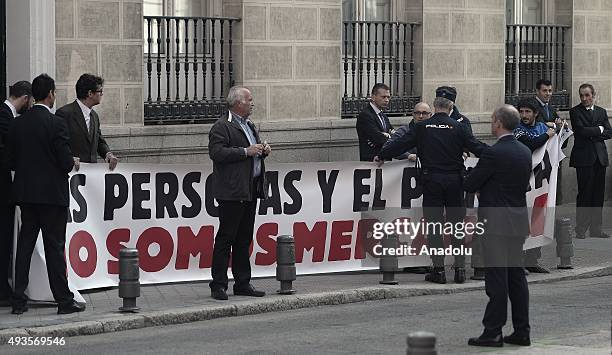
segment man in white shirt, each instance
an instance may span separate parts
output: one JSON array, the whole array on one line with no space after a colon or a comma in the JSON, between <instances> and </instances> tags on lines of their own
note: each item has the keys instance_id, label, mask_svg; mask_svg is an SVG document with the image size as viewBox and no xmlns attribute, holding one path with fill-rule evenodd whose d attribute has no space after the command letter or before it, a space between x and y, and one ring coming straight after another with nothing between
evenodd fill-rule
<instances>
[{"instance_id":1,"label":"man in white shirt","mask_svg":"<svg viewBox=\"0 0 612 355\"><path fill-rule=\"evenodd\" d=\"M77 99L73 102L64 106L57 111L56 115L65 119L69 131L70 139L70 148L74 155L75 167L78 171L79 162L93 163L97 163L97 156L102 157L112 170L116 167L118 160L108 146L100 130L100 120L98 114L93 108L101 102L103 95L103 89L104 81L101 77L85 73L79 78L76 84L76 89Z\"/></svg>"},{"instance_id":2,"label":"man in white shirt","mask_svg":"<svg viewBox=\"0 0 612 355\"><path fill-rule=\"evenodd\" d=\"M10 299L12 295L12 291L8 281L8 277L10 268L10 260L12 253L12 248L14 221L14 202L10 194L11 184L11 174L10 170L6 164L8 157L6 151L6 145L9 126L11 121L16 117L28 110L32 105L32 93L30 81L20 81L9 87L9 98L0 105L0 192L5 198L0 199L0 306L6 306L10 305Z\"/></svg>"}]
</instances>

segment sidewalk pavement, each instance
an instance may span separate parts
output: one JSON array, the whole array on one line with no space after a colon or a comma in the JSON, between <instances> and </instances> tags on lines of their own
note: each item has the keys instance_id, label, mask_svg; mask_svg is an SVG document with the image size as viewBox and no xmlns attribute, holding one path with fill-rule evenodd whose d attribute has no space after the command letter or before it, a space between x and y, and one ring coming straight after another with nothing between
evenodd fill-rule
<instances>
[{"instance_id":1,"label":"sidewalk pavement","mask_svg":"<svg viewBox=\"0 0 612 355\"><path fill-rule=\"evenodd\" d=\"M280 284L272 278L257 279L252 281L256 288L266 291L267 297L254 298L230 295L229 301L218 301L211 298L208 282L196 282L142 286L141 295L137 300L141 313L123 314L117 310L123 304L115 288L82 293L87 302L86 312L67 315L56 315L57 307L52 304L32 305L29 311L19 316L10 314L10 307L0 308L0 344L5 344L10 336L70 336L95 334L154 326L185 323L223 317L236 316L336 304L342 304L389 298L399 298L422 295L447 294L484 289L484 282L467 280L466 284L453 284L452 279L452 270L448 270L449 284L441 285L424 282L424 275L401 273L395 275L400 284L395 286L380 285L381 275L376 271L299 276L293 285L297 292L293 295L283 296L275 294ZM573 270L556 270L557 261L554 243L542 248L541 264L551 269L551 274L532 274L527 277L530 284L608 275L612 274L612 239L598 239L588 238L583 240L574 239ZM467 276L472 276L469 267Z\"/></svg>"}]
</instances>

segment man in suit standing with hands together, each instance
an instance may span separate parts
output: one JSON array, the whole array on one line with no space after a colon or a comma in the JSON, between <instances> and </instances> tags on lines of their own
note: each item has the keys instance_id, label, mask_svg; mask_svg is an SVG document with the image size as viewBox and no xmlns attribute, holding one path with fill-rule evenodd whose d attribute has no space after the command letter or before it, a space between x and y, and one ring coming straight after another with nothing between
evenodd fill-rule
<instances>
[{"instance_id":1,"label":"man in suit standing with hands together","mask_svg":"<svg viewBox=\"0 0 612 355\"><path fill-rule=\"evenodd\" d=\"M590 236L596 238L609 238L609 235L601 231L606 169L609 164L605 140L612 138L612 131L606 110L594 104L595 90L591 84L586 83L579 86L579 92L581 103L570 110L570 117L575 139L570 158L570 166L576 168L578 191L576 202L576 225L575 230L576 238L584 239L588 228L590 232Z\"/></svg>"},{"instance_id":2,"label":"man in suit standing with hands together","mask_svg":"<svg viewBox=\"0 0 612 355\"><path fill-rule=\"evenodd\" d=\"M209 133L209 155L213 163L213 180L212 187L213 195L219 205L219 227L215 237L211 267L212 279L209 285L211 289L211 296L218 300L227 300L228 277L227 273L230 254L234 279L233 294L237 295L257 297L265 296L265 292L256 289L250 284L251 272L249 249L253 236L257 199L264 198L268 194L264 191L265 183L265 169L264 158L270 154L271 148L266 142L262 143L255 125L249 120L254 106L252 94L246 87L231 87L227 97L229 112L215 123Z\"/></svg>"},{"instance_id":3,"label":"man in suit standing with hands together","mask_svg":"<svg viewBox=\"0 0 612 355\"><path fill-rule=\"evenodd\" d=\"M485 266L485 289L489 299L483 319L484 331L480 337L469 339L468 345L478 346L501 347L505 343L528 346L530 342L530 331L528 311L529 293L523 266L523 244L530 231L526 198L532 167L531 151L514 137L513 130L519 125L520 117L518 111L510 105L504 105L493 112L491 126L491 131L497 138L497 143L483 151L477 164L467 176L463 185L467 192L479 192L479 220L485 223L485 235L481 235ZM502 329L507 319L507 302L509 297L511 304L514 333L502 338Z\"/></svg>"},{"instance_id":4,"label":"man in suit standing with hands together","mask_svg":"<svg viewBox=\"0 0 612 355\"><path fill-rule=\"evenodd\" d=\"M74 157L76 170L78 170L80 162L91 163L97 163L97 154L104 159L109 165L109 170L114 170L118 162L118 160L111 151L106 142L100 129L100 119L93 107L101 103L103 95L103 88L104 80L100 77L87 73L80 76L76 84L76 89L77 99L73 102L64 106L56 111L56 115L65 119L70 137L70 147Z\"/></svg>"},{"instance_id":5,"label":"man in suit standing with hands together","mask_svg":"<svg viewBox=\"0 0 612 355\"><path fill-rule=\"evenodd\" d=\"M22 222L20 236L18 240L15 267L15 285L12 314L21 314L28 310L25 292L29 282L30 260L40 231L42 231L47 269L51 291L58 306L58 314L65 314L83 311L85 307L78 304L68 286L66 273L65 250L65 240L69 201L68 174L72 169L74 164L68 141L68 134L64 121L51 113L55 100L55 81L44 73L32 80L32 93L36 103L30 110L11 124L8 146L11 167L15 172L13 187L16 203L20 206Z\"/></svg>"},{"instance_id":6,"label":"man in suit standing with hands together","mask_svg":"<svg viewBox=\"0 0 612 355\"><path fill-rule=\"evenodd\" d=\"M377 156L382 147L392 135L393 131L393 127L388 118L383 111L388 107L390 99L390 88L386 85L382 83L378 83L373 86L371 94L371 102L362 110L357 119L356 126L359 142L360 161L373 161L374 157Z\"/></svg>"}]
</instances>

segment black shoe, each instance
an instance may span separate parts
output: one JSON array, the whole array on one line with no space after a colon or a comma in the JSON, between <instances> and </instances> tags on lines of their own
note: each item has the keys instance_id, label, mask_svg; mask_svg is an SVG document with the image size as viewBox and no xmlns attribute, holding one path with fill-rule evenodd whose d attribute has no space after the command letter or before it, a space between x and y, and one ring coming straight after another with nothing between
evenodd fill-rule
<instances>
[{"instance_id":1,"label":"black shoe","mask_svg":"<svg viewBox=\"0 0 612 355\"><path fill-rule=\"evenodd\" d=\"M527 270L532 273L550 273L550 271L544 267L537 263L533 266L526 267Z\"/></svg>"},{"instance_id":2,"label":"black shoe","mask_svg":"<svg viewBox=\"0 0 612 355\"><path fill-rule=\"evenodd\" d=\"M245 288L238 289L234 288L234 295L239 296L264 297L266 292L257 290L250 284Z\"/></svg>"},{"instance_id":3,"label":"black shoe","mask_svg":"<svg viewBox=\"0 0 612 355\"><path fill-rule=\"evenodd\" d=\"M441 284L446 284L446 279L445 272L443 271L433 271L431 272L425 276L425 281Z\"/></svg>"},{"instance_id":4,"label":"black shoe","mask_svg":"<svg viewBox=\"0 0 612 355\"><path fill-rule=\"evenodd\" d=\"M582 234L576 233L575 236L576 239L586 239L586 235L584 234Z\"/></svg>"},{"instance_id":5,"label":"black shoe","mask_svg":"<svg viewBox=\"0 0 612 355\"><path fill-rule=\"evenodd\" d=\"M225 290L223 289L211 289L211 297L217 300L228 300L228 296Z\"/></svg>"},{"instance_id":6,"label":"black shoe","mask_svg":"<svg viewBox=\"0 0 612 355\"><path fill-rule=\"evenodd\" d=\"M591 236L591 238L608 238L612 237L610 235L603 232L602 231L599 235Z\"/></svg>"},{"instance_id":7,"label":"black shoe","mask_svg":"<svg viewBox=\"0 0 612 355\"><path fill-rule=\"evenodd\" d=\"M474 268L474 272L473 276L470 277L471 280L476 280L480 281L485 280L485 272L483 268Z\"/></svg>"},{"instance_id":8,"label":"black shoe","mask_svg":"<svg viewBox=\"0 0 612 355\"><path fill-rule=\"evenodd\" d=\"M84 311L86 307L84 305L80 305L80 304L73 300L66 304L58 305L58 310L57 314L69 314Z\"/></svg>"},{"instance_id":9,"label":"black shoe","mask_svg":"<svg viewBox=\"0 0 612 355\"><path fill-rule=\"evenodd\" d=\"M455 268L454 282L457 283L461 284L465 282L466 278L466 275L465 268L461 267L456 267L458 268Z\"/></svg>"},{"instance_id":10,"label":"black shoe","mask_svg":"<svg viewBox=\"0 0 612 355\"><path fill-rule=\"evenodd\" d=\"M502 335L500 334L496 336L491 338L482 336L475 338L470 338L468 341L468 345L474 346L491 347L503 347L503 342Z\"/></svg>"},{"instance_id":11,"label":"black shoe","mask_svg":"<svg viewBox=\"0 0 612 355\"><path fill-rule=\"evenodd\" d=\"M503 337L503 342L509 344L524 346L529 346L531 345L530 338L529 336L519 336L514 333L511 334L511 335Z\"/></svg>"},{"instance_id":12,"label":"black shoe","mask_svg":"<svg viewBox=\"0 0 612 355\"><path fill-rule=\"evenodd\" d=\"M27 303L26 305L20 306L13 306L12 309L11 313L17 315L23 314L23 313L28 311L28 308Z\"/></svg>"}]
</instances>

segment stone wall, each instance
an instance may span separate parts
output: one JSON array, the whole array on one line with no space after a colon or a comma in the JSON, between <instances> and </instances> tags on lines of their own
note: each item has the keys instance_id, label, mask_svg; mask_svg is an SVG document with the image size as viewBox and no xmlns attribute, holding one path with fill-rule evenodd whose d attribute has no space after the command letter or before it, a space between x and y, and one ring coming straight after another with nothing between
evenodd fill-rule
<instances>
[{"instance_id":1,"label":"stone wall","mask_svg":"<svg viewBox=\"0 0 612 355\"><path fill-rule=\"evenodd\" d=\"M597 93L597 105L607 108L612 108L612 0L573 0L573 24L572 29L573 33L572 54L572 101L574 105L579 103L578 88L582 83L588 82L594 85Z\"/></svg>"},{"instance_id":2,"label":"stone wall","mask_svg":"<svg viewBox=\"0 0 612 355\"><path fill-rule=\"evenodd\" d=\"M341 75L341 0L312 0L308 1L276 0L223 0L223 15L243 18L237 29L237 37L234 43L237 63L236 84L248 86L252 90L256 106L255 117L263 121L297 120L308 118L327 118L340 117Z\"/></svg>"},{"instance_id":3,"label":"stone wall","mask_svg":"<svg viewBox=\"0 0 612 355\"><path fill-rule=\"evenodd\" d=\"M457 105L464 113L490 113L493 109L504 101L504 91L505 49L504 45L505 25L505 0L424 0L423 8L423 96L426 101L432 102L435 95L435 88L441 85L451 85L456 87L458 92Z\"/></svg>"},{"instance_id":4,"label":"stone wall","mask_svg":"<svg viewBox=\"0 0 612 355\"><path fill-rule=\"evenodd\" d=\"M94 109L100 113L102 125L143 125L143 29L142 0L98 0L94 1L78 0L56 0L55 22L56 42L56 67L57 105L60 107L76 98L75 87L76 81L80 75L87 72L99 75L105 79L104 96L101 104Z\"/></svg>"}]
</instances>

